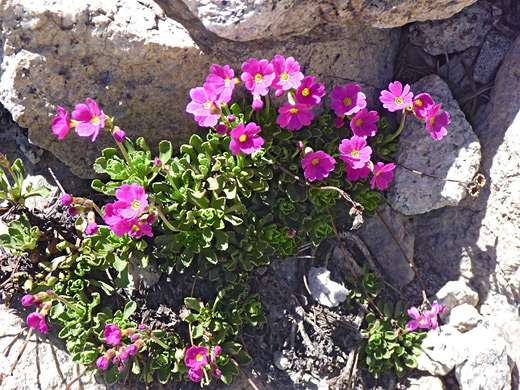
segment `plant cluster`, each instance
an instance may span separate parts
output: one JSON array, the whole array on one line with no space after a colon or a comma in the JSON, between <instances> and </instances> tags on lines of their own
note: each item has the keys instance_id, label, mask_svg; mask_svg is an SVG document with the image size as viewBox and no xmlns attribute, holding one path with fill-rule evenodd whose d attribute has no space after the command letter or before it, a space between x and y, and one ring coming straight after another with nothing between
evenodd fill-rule
<instances>
[{"instance_id":1,"label":"plant cluster","mask_svg":"<svg viewBox=\"0 0 520 390\"><path fill-rule=\"evenodd\" d=\"M396 81L379 97L384 107L391 112L402 111L401 125L394 133L376 111L368 111L365 96L359 85L336 86L331 93L331 110L316 120L312 111L325 95L325 87L310 76L304 76L296 60L278 55L271 61L251 59L243 64L240 79L229 66L213 65L204 85L192 89L186 109L204 129L176 152L168 140L161 141L156 152L140 137L134 143L90 98L70 113L58 105L58 115L52 122L52 132L62 140L72 127L80 137L92 137L93 143L103 130L112 135L117 147L105 149L94 165L95 172L109 179L94 179L91 187L114 201L100 206L91 199L62 194L61 203L75 219L75 231L61 234L47 249L47 259L39 263L40 270L30 285L32 294L25 296L21 303L37 307L27 320L31 329L47 332L46 318L58 324L74 361L104 373L108 384L137 373L144 382L190 379L207 385L215 378L230 384L232 376L238 373L237 364L247 364L251 359L236 340L245 325L255 326L265 320L257 294L250 292L247 285L248 272L256 266L268 265L273 256L285 257L296 254L301 243L311 242L316 246L333 232L332 221L339 216L350 221L374 214L376 207L384 203L383 193L393 178L394 163L387 163L408 115L424 121L434 140L444 137L450 116L425 93L414 97L408 86ZM121 311L114 299L118 288L128 288L130 262L146 268L152 260L163 273L175 276L194 275L197 282L215 286L211 297L185 293L184 307L174 307L182 322L171 330L153 330L140 318L136 303L128 300ZM415 366L413 357L423 337L413 331L425 321L434 324L431 316L406 310L401 302L394 310L384 304L379 317L369 313L362 349L366 354L366 364L375 376L394 366L398 375ZM10 223L8 236L0 236L2 245L20 251L34 250L40 232L23 217ZM15 178L14 188L1 176L2 197L20 205L26 197L49 194L46 188L22 192L23 164L18 160L11 166L3 156L0 162ZM350 297L366 303L376 297L382 286L366 267ZM252 95L230 105L234 89L242 84ZM288 99L274 108L270 99ZM405 326L411 317L418 325Z\"/></svg>"}]
</instances>

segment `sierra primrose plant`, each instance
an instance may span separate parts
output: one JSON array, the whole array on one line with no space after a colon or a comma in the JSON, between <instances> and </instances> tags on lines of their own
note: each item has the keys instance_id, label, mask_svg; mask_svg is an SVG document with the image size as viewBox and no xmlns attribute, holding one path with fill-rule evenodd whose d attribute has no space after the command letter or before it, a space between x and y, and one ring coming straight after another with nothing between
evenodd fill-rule
<instances>
[{"instance_id":1,"label":"sierra primrose plant","mask_svg":"<svg viewBox=\"0 0 520 390\"><path fill-rule=\"evenodd\" d=\"M161 141L155 153L141 137L133 143L92 98L76 105L71 114L61 106L52 122L52 131L61 141L72 128L79 137L91 137L94 143L102 130L113 136L116 147L104 149L93 170L108 179L94 179L92 188L113 200L103 205L64 193L60 201L74 219L77 234L62 238L42 264L22 303L37 308L26 320L32 331L47 332L46 318L58 325L74 360L104 374L108 384L136 373L145 382L188 379L206 385L217 379L230 384L239 364L247 364L251 359L237 341L244 326L265 322L258 296L246 287L249 270L269 263L273 256L285 257L297 254L301 244L309 242L316 246L333 234L335 215L359 226L364 216L371 217L385 200L382 193L392 180L396 164L389 162L406 119L412 115L425 122L426 129L436 141L446 135L450 116L425 93L414 96L409 87L395 80L379 97L387 111L402 113L399 128L392 133L385 119L367 107L366 97L359 85L353 83L332 88L330 110L317 119L312 111L327 93L324 86L311 76L304 76L296 59L277 55L270 61L251 58L243 63L240 77L228 66L213 65L203 86L193 88L186 108L202 129L175 152L169 140ZM191 274L215 286L213 297L196 297L186 291L181 316L182 324L172 329L153 330L144 323L133 300L118 308L112 296L129 285L129 262L135 258L144 269L153 259L165 275ZM435 306L421 314L416 307L408 310L400 302L394 310L375 306L367 317L361 345L365 363L375 376L393 367L400 377L404 371L415 367L413 355L420 350L421 337L415 330L429 328L443 308ZM381 285L367 269L349 298L368 303L377 297ZM232 103L233 94L241 86L251 95ZM23 196L11 193L5 174L0 184L13 201Z\"/></svg>"}]
</instances>

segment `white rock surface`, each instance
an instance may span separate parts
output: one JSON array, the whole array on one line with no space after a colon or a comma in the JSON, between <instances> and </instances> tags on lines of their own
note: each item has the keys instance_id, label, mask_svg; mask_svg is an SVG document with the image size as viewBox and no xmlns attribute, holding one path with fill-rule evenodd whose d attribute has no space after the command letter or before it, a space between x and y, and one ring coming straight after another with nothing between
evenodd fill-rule
<instances>
[{"instance_id":1,"label":"white rock surface","mask_svg":"<svg viewBox=\"0 0 520 390\"><path fill-rule=\"evenodd\" d=\"M451 311L449 319L449 324L462 333L464 333L474 328L483 321L482 317L475 307L469 304L465 303L464 304L454 307Z\"/></svg>"},{"instance_id":2,"label":"white rock surface","mask_svg":"<svg viewBox=\"0 0 520 390\"><path fill-rule=\"evenodd\" d=\"M442 79L435 75L430 75L411 85L412 91L416 94L423 93L429 93L436 103L442 103L442 110L449 112L451 124L447 127L448 134L440 140L434 140L425 128L424 122L412 117L408 118L399 140L398 146L394 157L397 162L405 166L433 176L466 182L471 181L479 168L481 155L479 141L453 97L448 86ZM416 174L396 166L394 179L388 193L388 200L393 209L407 215L420 214L447 206L456 206L467 194L466 189L457 183L438 180Z\"/></svg>"},{"instance_id":3,"label":"white rock surface","mask_svg":"<svg viewBox=\"0 0 520 390\"><path fill-rule=\"evenodd\" d=\"M330 271L323 267L316 268L311 266L308 273L307 279L312 296L322 305L329 307L335 307L346 300L349 291L342 285L334 281L330 280Z\"/></svg>"},{"instance_id":4,"label":"white rock surface","mask_svg":"<svg viewBox=\"0 0 520 390\"><path fill-rule=\"evenodd\" d=\"M440 316L445 322L449 319L451 310L459 305L468 304L475 307L478 303L479 297L477 292L463 280L459 280L457 281L450 281L435 294L434 300L446 307L446 311Z\"/></svg>"},{"instance_id":5,"label":"white rock surface","mask_svg":"<svg viewBox=\"0 0 520 390\"><path fill-rule=\"evenodd\" d=\"M445 390L445 386L440 378L433 376L424 376L417 378L409 378L407 386L407 390Z\"/></svg>"},{"instance_id":6,"label":"white rock surface","mask_svg":"<svg viewBox=\"0 0 520 390\"><path fill-rule=\"evenodd\" d=\"M418 369L424 371L428 371L431 375L440 376L445 376L454 368L457 363L465 358L461 354L464 349L458 342L462 334L457 330L449 325L444 325L435 330L430 330L427 335L421 346L424 351L417 357Z\"/></svg>"}]
</instances>

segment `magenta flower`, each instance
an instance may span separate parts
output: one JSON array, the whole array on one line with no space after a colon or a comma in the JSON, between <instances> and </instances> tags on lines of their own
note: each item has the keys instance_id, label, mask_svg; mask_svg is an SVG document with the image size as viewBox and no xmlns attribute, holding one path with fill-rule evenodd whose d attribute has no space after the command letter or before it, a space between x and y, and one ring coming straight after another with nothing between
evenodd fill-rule
<instances>
[{"instance_id":1,"label":"magenta flower","mask_svg":"<svg viewBox=\"0 0 520 390\"><path fill-rule=\"evenodd\" d=\"M437 315L440 314L444 313L446 309L446 307L439 304L440 303L434 302L431 309L424 312L423 311L423 315L424 315L430 319L432 329L435 330L438 328L438 322Z\"/></svg>"},{"instance_id":2,"label":"magenta flower","mask_svg":"<svg viewBox=\"0 0 520 390\"><path fill-rule=\"evenodd\" d=\"M199 125L203 127L212 127L216 125L221 115L221 109L217 102L217 93L213 84L205 83L203 87L192 88L190 91L190 96L192 100L186 107L186 112L193 114Z\"/></svg>"},{"instance_id":3,"label":"magenta flower","mask_svg":"<svg viewBox=\"0 0 520 390\"><path fill-rule=\"evenodd\" d=\"M120 341L122 336L122 331L114 324L109 324L105 326L104 336L107 341L107 344L115 345L119 344Z\"/></svg>"},{"instance_id":4,"label":"magenta flower","mask_svg":"<svg viewBox=\"0 0 520 390\"><path fill-rule=\"evenodd\" d=\"M276 91L276 96L278 97L282 95L285 90L295 89L299 87L304 76L300 71L300 65L293 57L289 57L286 59L280 55L275 55L274 59L271 62L275 73L275 77L271 86L278 91Z\"/></svg>"},{"instance_id":5,"label":"magenta flower","mask_svg":"<svg viewBox=\"0 0 520 390\"><path fill-rule=\"evenodd\" d=\"M94 142L98 136L101 128L105 128L105 117L103 112L94 101L87 97L87 105L83 104L79 104L75 106L75 109L72 113L73 119L78 122L75 128L77 134L82 137L88 137L92 136L92 142Z\"/></svg>"},{"instance_id":6,"label":"magenta flower","mask_svg":"<svg viewBox=\"0 0 520 390\"><path fill-rule=\"evenodd\" d=\"M221 135L225 135L227 133L227 129L226 125L222 124L218 124L215 129L217 133L217 134Z\"/></svg>"},{"instance_id":7,"label":"magenta flower","mask_svg":"<svg viewBox=\"0 0 520 390\"><path fill-rule=\"evenodd\" d=\"M88 235L92 235L98 232L98 226L96 222L92 222L87 225L85 232Z\"/></svg>"},{"instance_id":8,"label":"magenta flower","mask_svg":"<svg viewBox=\"0 0 520 390\"><path fill-rule=\"evenodd\" d=\"M407 312L410 317L414 319L413 320L407 323L406 328L408 331L413 331L419 327L420 328L429 328L431 324L429 317L425 316L424 313L422 315L416 307L411 307Z\"/></svg>"},{"instance_id":9,"label":"magenta flower","mask_svg":"<svg viewBox=\"0 0 520 390\"><path fill-rule=\"evenodd\" d=\"M215 364L211 364L210 366L212 373L215 378L220 379L222 374L221 373L221 372Z\"/></svg>"},{"instance_id":10,"label":"magenta flower","mask_svg":"<svg viewBox=\"0 0 520 390\"><path fill-rule=\"evenodd\" d=\"M73 198L72 196L68 194L64 194L61 198L62 205L67 207L70 206L73 202Z\"/></svg>"},{"instance_id":11,"label":"magenta flower","mask_svg":"<svg viewBox=\"0 0 520 390\"><path fill-rule=\"evenodd\" d=\"M136 345L135 344L131 344L126 348L126 352L131 356L136 355L138 351L138 349Z\"/></svg>"},{"instance_id":12,"label":"magenta flower","mask_svg":"<svg viewBox=\"0 0 520 390\"><path fill-rule=\"evenodd\" d=\"M257 135L261 132L261 128L253 122L246 125L242 124L238 124L237 127L232 130L230 134L231 138L232 138L230 142L229 147L235 156L242 152L245 154L251 154L260 149L264 143L263 138Z\"/></svg>"},{"instance_id":13,"label":"magenta flower","mask_svg":"<svg viewBox=\"0 0 520 390\"><path fill-rule=\"evenodd\" d=\"M134 237L139 240L142 236L144 234L150 237L153 237L152 228L149 224L145 223L147 221L140 221L136 219L131 221L130 222L131 225L128 231L129 236Z\"/></svg>"},{"instance_id":14,"label":"magenta flower","mask_svg":"<svg viewBox=\"0 0 520 390\"><path fill-rule=\"evenodd\" d=\"M203 369L201 368L196 369L192 368L191 367L188 373L189 379L193 381L194 382L199 382L202 380L203 376Z\"/></svg>"},{"instance_id":15,"label":"magenta flower","mask_svg":"<svg viewBox=\"0 0 520 390\"><path fill-rule=\"evenodd\" d=\"M385 165L381 162L378 162L377 165L374 165L373 176L370 182L371 185L372 190L376 184L379 190L383 190L387 188L389 183L391 182L394 175L392 171L395 167L395 164L392 163Z\"/></svg>"},{"instance_id":16,"label":"magenta flower","mask_svg":"<svg viewBox=\"0 0 520 390\"><path fill-rule=\"evenodd\" d=\"M264 104L264 103L260 95L254 95L253 98L252 107L255 111L259 111L263 108Z\"/></svg>"},{"instance_id":17,"label":"magenta flower","mask_svg":"<svg viewBox=\"0 0 520 390\"><path fill-rule=\"evenodd\" d=\"M366 107L366 96L361 92L361 88L358 84L346 84L345 88L337 85L331 92L332 101L331 106L337 116L350 115L357 113L361 109Z\"/></svg>"},{"instance_id":18,"label":"magenta flower","mask_svg":"<svg viewBox=\"0 0 520 390\"><path fill-rule=\"evenodd\" d=\"M45 317L42 313L34 312L29 314L27 318L27 323L30 328L34 329L38 329L39 334L40 333L47 333L48 329L45 319Z\"/></svg>"},{"instance_id":19,"label":"magenta flower","mask_svg":"<svg viewBox=\"0 0 520 390\"><path fill-rule=\"evenodd\" d=\"M302 161L302 167L304 170L304 175L309 181L320 180L328 176L330 172L334 170L334 166L336 161L333 157L322 151L306 153Z\"/></svg>"},{"instance_id":20,"label":"magenta flower","mask_svg":"<svg viewBox=\"0 0 520 390\"><path fill-rule=\"evenodd\" d=\"M321 101L321 99L325 94L325 88L323 84L319 83L315 83L315 77L307 76L298 88L296 92L296 101L301 104L304 104L314 106L318 105Z\"/></svg>"},{"instance_id":21,"label":"magenta flower","mask_svg":"<svg viewBox=\"0 0 520 390\"><path fill-rule=\"evenodd\" d=\"M417 95L413 100L413 105L415 116L420 119L422 119L426 117L428 112L428 109L435 104L433 100L430 95L426 93L424 93Z\"/></svg>"},{"instance_id":22,"label":"magenta flower","mask_svg":"<svg viewBox=\"0 0 520 390\"><path fill-rule=\"evenodd\" d=\"M64 138L68 132L71 126L71 123L68 112L60 106L57 106L58 116L52 120L52 130L54 134L58 135L58 139L60 140Z\"/></svg>"},{"instance_id":23,"label":"magenta flower","mask_svg":"<svg viewBox=\"0 0 520 390\"><path fill-rule=\"evenodd\" d=\"M383 107L387 109L388 111L393 112L404 109L412 104L413 94L410 90L410 87L407 83L404 88L404 90L402 84L398 81L389 84L389 88L390 92L386 90L382 91L379 99L383 103Z\"/></svg>"},{"instance_id":24,"label":"magenta flower","mask_svg":"<svg viewBox=\"0 0 520 390\"><path fill-rule=\"evenodd\" d=\"M350 139L343 139L339 146L340 156L339 158L344 161L354 169L359 169L364 167L370 159L372 153L372 149L369 145L368 147L365 137L354 136Z\"/></svg>"},{"instance_id":25,"label":"magenta flower","mask_svg":"<svg viewBox=\"0 0 520 390\"><path fill-rule=\"evenodd\" d=\"M217 94L216 100L220 102L227 103L231 100L233 90L235 86L234 77L234 70L227 65L223 67L215 64L210 67L211 74L207 76L206 82L213 85Z\"/></svg>"},{"instance_id":26,"label":"magenta flower","mask_svg":"<svg viewBox=\"0 0 520 390\"><path fill-rule=\"evenodd\" d=\"M119 143L123 143L126 139L126 133L118 128L113 133L113 135L114 139Z\"/></svg>"},{"instance_id":27,"label":"magenta flower","mask_svg":"<svg viewBox=\"0 0 520 390\"><path fill-rule=\"evenodd\" d=\"M334 121L334 125L336 128L340 128L343 127L344 123L344 121L343 117L336 117Z\"/></svg>"},{"instance_id":28,"label":"magenta flower","mask_svg":"<svg viewBox=\"0 0 520 390\"><path fill-rule=\"evenodd\" d=\"M35 301L35 297L32 295L24 295L26 296L22 297L21 302L23 306L31 306Z\"/></svg>"},{"instance_id":29,"label":"magenta flower","mask_svg":"<svg viewBox=\"0 0 520 390\"><path fill-rule=\"evenodd\" d=\"M98 368L102 370L106 370L107 369L109 364L109 360L104 356L101 356L103 357L99 357L96 361L96 364Z\"/></svg>"},{"instance_id":30,"label":"magenta flower","mask_svg":"<svg viewBox=\"0 0 520 390\"><path fill-rule=\"evenodd\" d=\"M347 179L350 181L354 181L358 180L361 176L361 178L367 178L370 173L370 169L369 169L368 165L363 166L363 167L358 169L354 168L349 164L347 164L345 168L347 175Z\"/></svg>"},{"instance_id":31,"label":"magenta flower","mask_svg":"<svg viewBox=\"0 0 520 390\"><path fill-rule=\"evenodd\" d=\"M277 119L277 124L283 128L287 127L290 131L299 130L304 126L308 126L311 122L314 117L312 113L308 111L313 108L303 104L297 104L293 105L289 103L285 103L283 106L278 109L278 111L280 114Z\"/></svg>"},{"instance_id":32,"label":"magenta flower","mask_svg":"<svg viewBox=\"0 0 520 390\"><path fill-rule=\"evenodd\" d=\"M148 208L148 196L143 187L136 183L131 185L123 184L116 192L115 194L118 201L113 204L115 208L119 209L119 215L127 219L132 219L137 217Z\"/></svg>"},{"instance_id":33,"label":"magenta flower","mask_svg":"<svg viewBox=\"0 0 520 390\"><path fill-rule=\"evenodd\" d=\"M241 78L245 83L246 88L254 95L259 95L264 96L268 94L268 90L275 78L275 72L272 64L270 64L267 60L263 59L261 61L251 58L249 61L242 64L242 72Z\"/></svg>"},{"instance_id":34,"label":"magenta flower","mask_svg":"<svg viewBox=\"0 0 520 390\"><path fill-rule=\"evenodd\" d=\"M194 370L199 370L203 366L208 364L208 359L207 357L208 353L208 349L204 347L200 346L198 347L191 347L186 351L185 364Z\"/></svg>"},{"instance_id":35,"label":"magenta flower","mask_svg":"<svg viewBox=\"0 0 520 390\"><path fill-rule=\"evenodd\" d=\"M439 114L442 104L429 107L425 120L426 122L426 129L429 130L431 135L433 139L438 140L442 139L447 133L446 126L450 124L449 113L443 112Z\"/></svg>"},{"instance_id":36,"label":"magenta flower","mask_svg":"<svg viewBox=\"0 0 520 390\"><path fill-rule=\"evenodd\" d=\"M368 111L364 108L359 111L351 121L350 126L355 136L365 137L369 136L371 137L375 135L378 129L375 124L380 118L376 111Z\"/></svg>"}]
</instances>

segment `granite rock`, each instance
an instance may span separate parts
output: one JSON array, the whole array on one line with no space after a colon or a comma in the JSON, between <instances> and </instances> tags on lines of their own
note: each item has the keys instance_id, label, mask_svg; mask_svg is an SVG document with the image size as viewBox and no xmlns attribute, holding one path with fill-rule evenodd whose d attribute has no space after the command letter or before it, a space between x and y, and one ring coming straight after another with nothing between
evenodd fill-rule
<instances>
[{"instance_id":1,"label":"granite rock","mask_svg":"<svg viewBox=\"0 0 520 390\"><path fill-rule=\"evenodd\" d=\"M511 40L503 36L497 30L492 30L487 35L484 43L481 49L474 68L473 75L474 80L479 83L486 84L492 81L498 68L508 51L512 43Z\"/></svg>"},{"instance_id":2,"label":"granite rock","mask_svg":"<svg viewBox=\"0 0 520 390\"><path fill-rule=\"evenodd\" d=\"M448 134L440 140L434 140L425 128L424 122L412 117L408 119L400 137L395 156L396 161L405 166L433 176L466 182L470 182L478 170L481 156L479 141L453 97L447 84L435 74L424 78L411 86L413 92L417 94L424 92L429 93L436 103L442 103L442 109L449 113L451 122L447 128ZM388 200L393 209L407 215L420 214L447 206L456 206L467 194L467 190L456 182L444 181L418 175L407 170L396 167L395 176L388 194Z\"/></svg>"},{"instance_id":3,"label":"granite rock","mask_svg":"<svg viewBox=\"0 0 520 390\"><path fill-rule=\"evenodd\" d=\"M443 320L447 321L450 316L450 313L452 309L460 305L467 304L473 306L477 305L479 297L477 292L463 280L457 281L450 281L435 294L434 300L446 307L446 311L440 316Z\"/></svg>"},{"instance_id":4,"label":"granite rock","mask_svg":"<svg viewBox=\"0 0 520 390\"><path fill-rule=\"evenodd\" d=\"M314 299L318 301L322 305L329 307L336 307L341 303L345 301L349 291L342 285L330 279L330 271L323 267L318 268L310 267L307 278L310 291Z\"/></svg>"},{"instance_id":5,"label":"granite rock","mask_svg":"<svg viewBox=\"0 0 520 390\"><path fill-rule=\"evenodd\" d=\"M449 320L449 324L462 333L464 333L476 327L483 319L482 317L475 307L466 303L455 307L451 310Z\"/></svg>"},{"instance_id":6,"label":"granite rock","mask_svg":"<svg viewBox=\"0 0 520 390\"><path fill-rule=\"evenodd\" d=\"M435 330L430 330L421 345L423 352L416 358L418 363L418 369L422 371L428 371L431 375L438 376L445 376L454 368L456 364L463 360L465 356L460 356L463 349L458 343L462 334L454 328L449 325L444 325Z\"/></svg>"}]
</instances>

